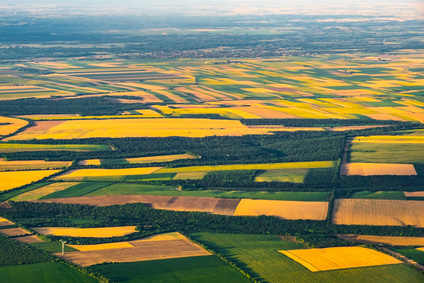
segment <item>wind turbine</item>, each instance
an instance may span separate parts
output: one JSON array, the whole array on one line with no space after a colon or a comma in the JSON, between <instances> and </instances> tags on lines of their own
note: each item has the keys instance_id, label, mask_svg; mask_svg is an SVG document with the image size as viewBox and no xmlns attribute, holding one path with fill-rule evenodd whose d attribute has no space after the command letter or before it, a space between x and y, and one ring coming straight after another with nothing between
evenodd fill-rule
<instances>
[{"instance_id":1,"label":"wind turbine","mask_svg":"<svg viewBox=\"0 0 424 283\"><path fill-rule=\"evenodd\" d=\"M64 254L64 249L66 241L64 241L60 240L60 241L62 244L62 254Z\"/></svg>"}]
</instances>

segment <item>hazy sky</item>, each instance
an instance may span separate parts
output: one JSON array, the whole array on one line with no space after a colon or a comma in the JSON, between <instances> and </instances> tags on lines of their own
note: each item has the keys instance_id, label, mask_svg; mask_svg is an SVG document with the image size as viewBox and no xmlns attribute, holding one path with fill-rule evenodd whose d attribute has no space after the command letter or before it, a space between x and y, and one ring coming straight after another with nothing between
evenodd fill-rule
<instances>
[{"instance_id":1,"label":"hazy sky","mask_svg":"<svg viewBox=\"0 0 424 283\"><path fill-rule=\"evenodd\" d=\"M409 14L417 18L417 14L424 15L424 0L261 0L152 0L34 0L0 0L0 9L11 8L19 10L27 10L37 11L49 9L53 10L61 8L65 6L72 7L68 12L113 13L177 13L194 15L221 14L219 15L278 14L316 14L320 15L324 14L343 15L395 15L407 18Z\"/></svg>"}]
</instances>

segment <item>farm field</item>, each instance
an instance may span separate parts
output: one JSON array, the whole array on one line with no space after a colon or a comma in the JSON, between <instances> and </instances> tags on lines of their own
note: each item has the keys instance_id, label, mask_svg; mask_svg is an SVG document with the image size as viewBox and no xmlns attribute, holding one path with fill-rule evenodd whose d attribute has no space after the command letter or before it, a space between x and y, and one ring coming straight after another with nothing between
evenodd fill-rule
<instances>
[{"instance_id":1,"label":"farm field","mask_svg":"<svg viewBox=\"0 0 424 283\"><path fill-rule=\"evenodd\" d=\"M189 257L172 259L168 259L127 263L119 263L115 264L92 266L93 269L117 282L194 282L213 282L218 279L221 282L249 282L250 280L245 277L240 273L224 263L217 257L210 255L211 256Z\"/></svg>"},{"instance_id":2,"label":"farm field","mask_svg":"<svg viewBox=\"0 0 424 283\"><path fill-rule=\"evenodd\" d=\"M419 264L423 265L424 263L424 253L423 248L415 248L417 249L411 248L392 248L392 250L402 255L403 255Z\"/></svg>"},{"instance_id":3,"label":"farm field","mask_svg":"<svg viewBox=\"0 0 424 283\"><path fill-rule=\"evenodd\" d=\"M73 144L65 145L57 144L59 145L51 144L33 144L11 143L0 143L0 153L17 152L45 151L83 151L81 152L88 151L109 151L112 149L108 146L104 145L85 145Z\"/></svg>"},{"instance_id":4,"label":"farm field","mask_svg":"<svg viewBox=\"0 0 424 283\"><path fill-rule=\"evenodd\" d=\"M167 162L184 159L195 159L196 157L192 155L188 154L177 154L175 155L150 156L148 157L129 158L121 159L105 159L101 160L97 159L85 160L79 161L78 165L103 165L112 164L116 165L129 164L141 164L159 162Z\"/></svg>"},{"instance_id":5,"label":"farm field","mask_svg":"<svg viewBox=\"0 0 424 283\"><path fill-rule=\"evenodd\" d=\"M98 245L94 248L75 246L71 246L71 247L84 250L70 252L63 254L58 254L59 256L82 266L88 266L105 262L129 262L146 261L163 259L180 258L198 256L207 256L211 255L210 253L201 247L187 239L187 238L178 233L172 233L169 237L154 237L134 241L124 242L128 244L127 246L123 246L123 242L119 243L122 247L118 248L110 245L113 243L100 246Z\"/></svg>"},{"instance_id":6,"label":"farm field","mask_svg":"<svg viewBox=\"0 0 424 283\"><path fill-rule=\"evenodd\" d=\"M333 213L333 223L341 225L375 225L382 226L386 225L393 226L401 226L410 225L418 227L424 227L423 218L424 220L424 201L400 200L366 199L337 199L334 204Z\"/></svg>"},{"instance_id":7,"label":"farm field","mask_svg":"<svg viewBox=\"0 0 424 283\"><path fill-rule=\"evenodd\" d=\"M391 265L346 269L321 272L310 272L307 268L278 252L282 250L290 250L307 249L306 245L299 243L284 241L276 236L268 235L223 234L219 233L200 232L190 234L195 240L205 244L228 258L256 277L268 282L280 282L283 280L289 282L338 282L342 281L353 282L383 282L387 281L396 282L419 282L423 280L423 275L405 264L397 264Z\"/></svg>"},{"instance_id":8,"label":"farm field","mask_svg":"<svg viewBox=\"0 0 424 283\"><path fill-rule=\"evenodd\" d=\"M77 282L98 282L95 278L90 277L80 272L61 263L52 262L48 263L42 263L22 265L6 266L0 266L0 276L4 282L26 282L30 283L47 282L64 282L68 283Z\"/></svg>"},{"instance_id":9,"label":"farm field","mask_svg":"<svg viewBox=\"0 0 424 283\"><path fill-rule=\"evenodd\" d=\"M85 138L108 137L112 138L135 137L164 137L175 136L194 137L219 136L239 136L251 134L268 134L271 132L266 129L252 129L242 124L238 121L227 120L195 119L147 119L116 119L94 120L79 120L55 121L38 121L35 126L28 128L24 131L12 137L5 139L6 141L15 140L46 139L64 139Z\"/></svg>"},{"instance_id":10,"label":"farm field","mask_svg":"<svg viewBox=\"0 0 424 283\"><path fill-rule=\"evenodd\" d=\"M328 202L306 202L286 201L264 200L256 200L242 199L235 212L235 216L257 216L261 215L274 216L293 220L298 219L321 220L325 220L327 216Z\"/></svg>"},{"instance_id":11,"label":"farm field","mask_svg":"<svg viewBox=\"0 0 424 283\"><path fill-rule=\"evenodd\" d=\"M3 171L14 171L31 170L35 170L58 169L63 169L70 166L72 162L49 161L42 160L20 161L7 161L0 159L0 172Z\"/></svg>"},{"instance_id":12,"label":"farm field","mask_svg":"<svg viewBox=\"0 0 424 283\"><path fill-rule=\"evenodd\" d=\"M363 163L404 163L408 164L415 163L422 164L424 159L424 143L393 143L355 142L355 140L350 148L350 162Z\"/></svg>"},{"instance_id":13,"label":"farm field","mask_svg":"<svg viewBox=\"0 0 424 283\"><path fill-rule=\"evenodd\" d=\"M352 176L354 175L365 176L391 175L398 176L411 176L418 175L413 164L396 164L374 163L346 163L341 166L341 175Z\"/></svg>"},{"instance_id":14,"label":"farm field","mask_svg":"<svg viewBox=\"0 0 424 283\"><path fill-rule=\"evenodd\" d=\"M311 249L304 249L284 251L279 251L293 260L301 264L313 272L363 267L378 266L382 265L399 264L403 262L383 253L374 250L361 247L331 247L333 248Z\"/></svg>"},{"instance_id":15,"label":"farm field","mask_svg":"<svg viewBox=\"0 0 424 283\"><path fill-rule=\"evenodd\" d=\"M257 164L243 164L229 165L207 166L195 166L175 168L164 168L157 171L156 173L176 173L199 172L224 171L225 170L266 170L289 169L298 169L321 168L330 168L334 167L334 161L317 161L315 162L301 162L279 163Z\"/></svg>"},{"instance_id":16,"label":"farm field","mask_svg":"<svg viewBox=\"0 0 424 283\"><path fill-rule=\"evenodd\" d=\"M125 226L121 227L87 228L62 227L54 227L34 228L34 230L41 234L46 235L62 236L77 237L97 237L102 238L113 237L117 237L126 235L137 232L135 228L137 226Z\"/></svg>"},{"instance_id":17,"label":"farm field","mask_svg":"<svg viewBox=\"0 0 424 283\"><path fill-rule=\"evenodd\" d=\"M118 181L125 176L136 175L147 175L159 170L162 167L143 167L141 168L114 169L86 169L72 170L65 173L55 178L57 180L74 181L97 180L101 180L104 178L105 181L112 180Z\"/></svg>"},{"instance_id":18,"label":"farm field","mask_svg":"<svg viewBox=\"0 0 424 283\"><path fill-rule=\"evenodd\" d=\"M329 197L329 192L290 192L292 191L284 192L280 191L274 192L263 191L253 192L238 190L229 191L225 190L214 190L192 191L177 190L176 187L133 184L114 184L96 190L90 193L84 195L88 196L105 195L134 195L138 194L143 195L177 196L204 197L229 198L237 198L260 199L277 200L300 201L327 201Z\"/></svg>"},{"instance_id":19,"label":"farm field","mask_svg":"<svg viewBox=\"0 0 424 283\"><path fill-rule=\"evenodd\" d=\"M412 237L390 236L385 236L363 235L339 235L337 236L345 240L354 241L359 243L372 244L385 244L395 246L424 246L424 237Z\"/></svg>"},{"instance_id":20,"label":"farm field","mask_svg":"<svg viewBox=\"0 0 424 283\"><path fill-rule=\"evenodd\" d=\"M371 191L358 191L353 193L350 197L350 198L357 199L388 199L399 200L403 200L407 199L405 193L400 191L375 191L377 192Z\"/></svg>"},{"instance_id":21,"label":"farm field","mask_svg":"<svg viewBox=\"0 0 424 283\"><path fill-rule=\"evenodd\" d=\"M39 199L56 192L62 191L74 186L78 184L79 183L65 182L61 182L59 183L55 183L49 184L40 188L25 192L14 197L10 200L17 201L31 201Z\"/></svg>"},{"instance_id":22,"label":"farm field","mask_svg":"<svg viewBox=\"0 0 424 283\"><path fill-rule=\"evenodd\" d=\"M171 168L151 167L146 167L122 169L81 169L71 170L61 175L54 178L54 180L71 181L119 181L132 182L136 181L169 180L202 179L209 172L224 171L247 170L261 170L256 176L254 180L257 182L270 182L274 181L285 182L302 183L304 178L307 183L322 182L329 182L333 176L334 161L317 161L315 162L302 162L280 163L256 164L216 165L218 166L195 166ZM99 163L92 160L90 162L95 165Z\"/></svg>"},{"instance_id":23,"label":"farm field","mask_svg":"<svg viewBox=\"0 0 424 283\"><path fill-rule=\"evenodd\" d=\"M234 216L258 216L263 215L280 217L286 219L300 219L325 220L327 216L328 202L306 201L295 201L248 199L230 199L222 198L200 197L163 196L155 195L96 195L92 196L86 195L86 196L49 199L40 199L39 202L56 203L79 204L85 204L103 206L107 206L119 204L134 203L140 202L149 204L156 209L161 209L179 211L195 211Z\"/></svg>"},{"instance_id":24,"label":"farm field","mask_svg":"<svg viewBox=\"0 0 424 283\"><path fill-rule=\"evenodd\" d=\"M0 191L5 191L20 187L26 185L30 184L30 183L39 181L56 173L60 172L60 170L35 170L31 171L25 172L16 171L0 172L0 178L1 182Z\"/></svg>"},{"instance_id":25,"label":"farm field","mask_svg":"<svg viewBox=\"0 0 424 283\"><path fill-rule=\"evenodd\" d=\"M6 136L14 133L20 129L28 125L29 123L28 121L21 119L6 117L4 117L0 116L0 137L2 136Z\"/></svg>"}]
</instances>

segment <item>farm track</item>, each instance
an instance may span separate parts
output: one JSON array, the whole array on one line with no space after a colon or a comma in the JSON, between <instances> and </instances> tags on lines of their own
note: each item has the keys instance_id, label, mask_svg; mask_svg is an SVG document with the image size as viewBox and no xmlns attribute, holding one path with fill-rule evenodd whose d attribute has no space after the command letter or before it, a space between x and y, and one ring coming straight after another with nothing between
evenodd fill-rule
<instances>
[{"instance_id":1,"label":"farm track","mask_svg":"<svg viewBox=\"0 0 424 283\"><path fill-rule=\"evenodd\" d=\"M389 254L398 258L401 260L414 266L422 271L424 271L424 266L408 258L407 257L400 254L389 249L383 247L382 249Z\"/></svg>"}]
</instances>

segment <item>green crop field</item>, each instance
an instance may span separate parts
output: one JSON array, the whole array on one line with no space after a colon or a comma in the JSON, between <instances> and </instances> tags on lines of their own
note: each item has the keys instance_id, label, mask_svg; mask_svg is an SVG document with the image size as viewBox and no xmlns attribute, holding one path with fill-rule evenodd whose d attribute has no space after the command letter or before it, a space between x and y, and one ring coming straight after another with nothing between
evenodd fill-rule
<instances>
[{"instance_id":1,"label":"green crop field","mask_svg":"<svg viewBox=\"0 0 424 283\"><path fill-rule=\"evenodd\" d=\"M371 191L357 191L359 192L354 192L350 198L361 199L386 199L401 200L405 200L406 198L403 192L401 191L379 191L375 192Z\"/></svg>"},{"instance_id":2,"label":"green crop field","mask_svg":"<svg viewBox=\"0 0 424 283\"><path fill-rule=\"evenodd\" d=\"M272 181L280 182L284 182L303 183L304 179L308 172L308 169L284 169L278 170L262 170L258 171L255 177L255 181L260 182L274 182Z\"/></svg>"},{"instance_id":3,"label":"green crop field","mask_svg":"<svg viewBox=\"0 0 424 283\"><path fill-rule=\"evenodd\" d=\"M353 143L350 149L350 162L375 163L404 163L408 164L413 163L424 163L424 144L418 144L386 143L388 144L380 143Z\"/></svg>"},{"instance_id":4,"label":"green crop field","mask_svg":"<svg viewBox=\"0 0 424 283\"><path fill-rule=\"evenodd\" d=\"M239 190L235 191L211 190L195 191L181 191L176 189L176 187L168 186L159 186L149 185L133 184L117 183L99 189L85 195L87 196L102 195L138 195L136 194L147 195L174 196L208 197L227 198L239 198L258 199L281 200L310 201L327 201L329 197L329 192L293 192L289 191L287 192L281 191L277 192L257 191L253 191L251 192Z\"/></svg>"},{"instance_id":5,"label":"green crop field","mask_svg":"<svg viewBox=\"0 0 424 283\"><path fill-rule=\"evenodd\" d=\"M52 184L49 182L39 182L41 183L32 184L20 189L15 189L7 192L1 193L0 194L0 202L3 202L8 200L16 196L24 193L30 191L40 188L47 185Z\"/></svg>"},{"instance_id":6,"label":"green crop field","mask_svg":"<svg viewBox=\"0 0 424 283\"><path fill-rule=\"evenodd\" d=\"M286 250L307 248L305 245L292 242L283 241L276 236L268 235L252 235L212 233L204 232L202 233L191 233L192 238L205 244L234 262L254 276L259 277L261 281L274 282L383 282L422 282L424 279L424 275L405 264L371 267L319 272L310 272L307 268L278 252L278 250Z\"/></svg>"},{"instance_id":7,"label":"green crop field","mask_svg":"<svg viewBox=\"0 0 424 283\"><path fill-rule=\"evenodd\" d=\"M48 241L50 242L40 242L29 244L32 246L38 249L40 249L50 253L60 253L62 250L62 244L59 242L52 242ZM77 251L77 250L69 246L65 245L65 252L68 252Z\"/></svg>"},{"instance_id":8,"label":"green crop field","mask_svg":"<svg viewBox=\"0 0 424 283\"><path fill-rule=\"evenodd\" d=\"M73 186L62 191L55 192L46 196L42 197L41 199L61 198L70 197L74 197L86 195L101 188L109 186L112 183L102 182L89 182L85 183L81 183Z\"/></svg>"},{"instance_id":9,"label":"green crop field","mask_svg":"<svg viewBox=\"0 0 424 283\"><path fill-rule=\"evenodd\" d=\"M23 282L27 283L50 282L52 283L57 282L82 282L97 282L97 280L82 273L63 264L59 263L55 263L43 263L23 265L9 266L4 266L0 267L0 281L5 282Z\"/></svg>"},{"instance_id":10,"label":"green crop field","mask_svg":"<svg viewBox=\"0 0 424 283\"><path fill-rule=\"evenodd\" d=\"M424 265L424 251L418 250L414 248L392 248L392 250L407 257L407 258L411 259L419 264Z\"/></svg>"},{"instance_id":11,"label":"green crop field","mask_svg":"<svg viewBox=\"0 0 424 283\"><path fill-rule=\"evenodd\" d=\"M92 268L116 282L202 282L206 283L219 282L251 282L247 278L215 256L201 256L199 257L194 257L170 259L114 264L93 266Z\"/></svg>"}]
</instances>

